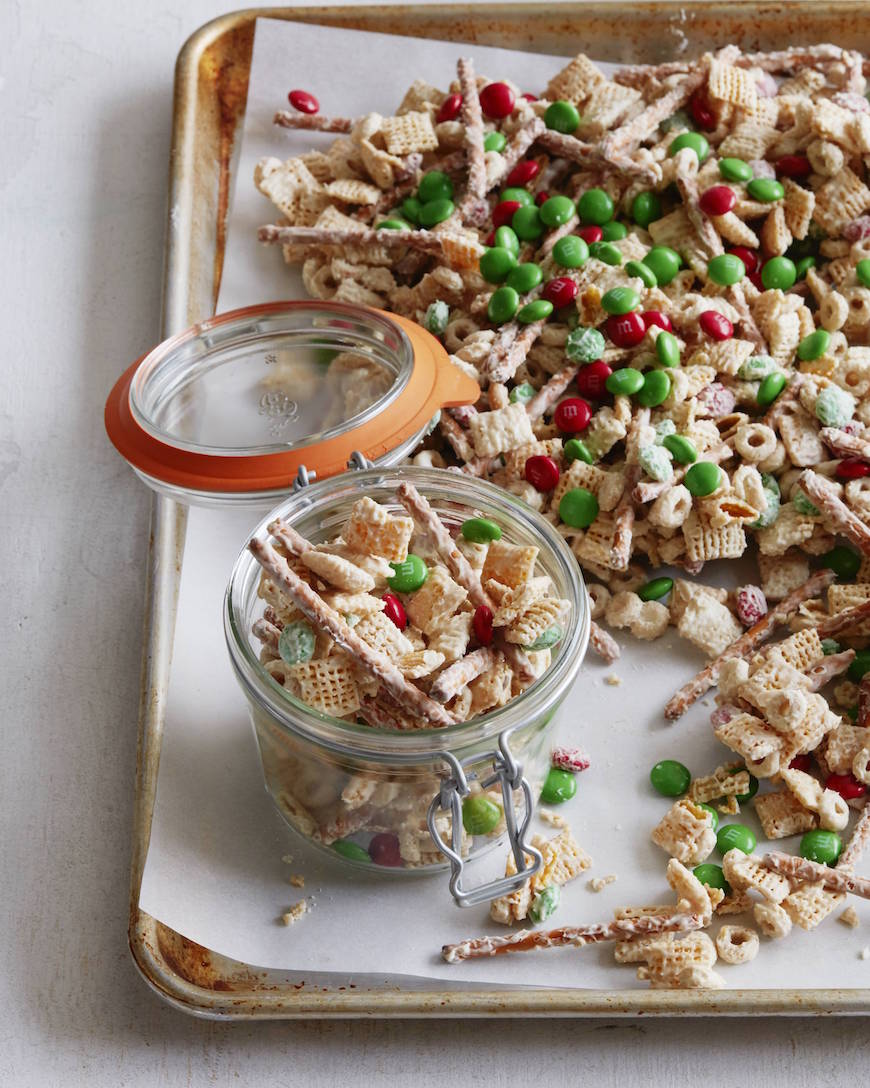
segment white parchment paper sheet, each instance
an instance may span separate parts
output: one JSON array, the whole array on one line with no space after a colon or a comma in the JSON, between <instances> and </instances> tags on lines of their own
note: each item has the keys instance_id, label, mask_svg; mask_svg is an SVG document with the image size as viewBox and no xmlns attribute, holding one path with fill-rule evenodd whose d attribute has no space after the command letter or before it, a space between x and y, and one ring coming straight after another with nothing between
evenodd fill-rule
<instances>
[{"instance_id":1,"label":"white parchment paper sheet","mask_svg":"<svg viewBox=\"0 0 870 1088\"><path fill-rule=\"evenodd\" d=\"M460 911L447 894L445 875L411 878L350 875L288 831L266 795L246 706L229 667L222 630L222 597L232 565L256 518L249 512L192 510L189 522L153 829L141 896L141 908L196 942L244 962L300 973L333 972L351 978L425 985L425 979L461 983L618 988L637 986L632 967L616 967L609 946L542 952L448 966L439 959L440 945L471 934L497 931L483 907ZM729 755L711 736L707 699L674 725L665 723L660 710L673 691L703 662L689 645L670 633L651 646L626 639L623 659L608 668L591 654L557 718L556 738L585 746L594 766L580 777L577 798L560 808L594 863L592 869L565 891L555 922L569 924L608 919L615 905L671 901L664 877L665 854L649 842L649 833L669 804L650 789L647 771L660 758L679 758L697 774L707 773ZM324 113L357 115L370 110L388 113L415 77L444 87L452 77L458 55L473 54L478 71L539 91L562 62L556 58L264 20L258 21L250 86L219 310L304 294L276 250L264 250L256 241L256 227L273 219L272 207L252 186L253 165L262 155L288 156L329 141L329 135L277 131L270 120L292 86L317 93ZM765 944L753 965L720 968L732 987L827 987L868 985L870 964L857 958L867 932L848 930L831 919L812 935L797 931L786 941ZM313 899L311 911L289 929L280 924L280 914L304 895ZM599 894L589 891L586 878L614 873L618 880ZM305 889L289 886L290 873L304 873ZM764 841L751 810L741 817ZM864 926L869 909L857 900Z\"/></svg>"}]
</instances>

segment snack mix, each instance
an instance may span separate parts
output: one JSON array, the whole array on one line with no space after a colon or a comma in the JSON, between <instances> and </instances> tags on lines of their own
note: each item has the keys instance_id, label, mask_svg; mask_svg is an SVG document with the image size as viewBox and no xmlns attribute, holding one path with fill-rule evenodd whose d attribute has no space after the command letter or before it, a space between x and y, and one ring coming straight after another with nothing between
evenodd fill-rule
<instances>
[{"instance_id":1,"label":"snack mix","mask_svg":"<svg viewBox=\"0 0 870 1088\"><path fill-rule=\"evenodd\" d=\"M651 836L664 851L676 903L620 909L611 923L475 938L443 949L446 960L608 940L652 987L707 988L725 985L713 965L750 962L766 939L817 926L852 894L868 897L868 883L852 875L870 836L866 809L842 846L852 809L863 809L870 771L870 125L864 57L833 45L748 55L732 45L694 61L624 67L610 79L580 53L535 97L508 83L479 77L465 58L445 91L415 81L392 116L324 118L314 97L275 117L277 125L336 134L320 151L258 163L255 184L280 210L281 222L260 229L261 241L280 245L314 297L381 307L424 324L483 391L476 406L446 410L414 461L483 477L523 498L567 538L587 579L592 607L592 646L609 662L620 652L607 628L650 640L673 630L704 653L710 662L667 703L665 716L674 720L713 687L718 687L712 730L734 759L696 778L673 759L653 767L653 787L674 801ZM489 548L481 575L490 603L477 598L443 554L428 581L394 605L383 594L387 559L403 563L418 507L404 495L412 519L375 546L369 508L336 547L316 548L310 564L282 534L266 574L312 620L297 594L323 579L324 599L352 598L356 637L373 654L389 644L393 672L376 684L327 651L332 630L325 622L291 637L301 622L285 599L274 599L268 664L315 705L328 687L330 713L359 714L372 724L437 726L495 705L523 683L511 663L511 646L547 656L544 640L560 621L560 604L531 572L511 582ZM590 864L566 828L545 847L545 874L492 909L496 921L543 921L558 907L560 887ZM757 561L757 577L731 592L698 580L707 562L744 557ZM745 825L718 822L751 804L768 839L800 835L800 856L755 853L755 834ZM571 797L575 770L563 752L550 771L548 804ZM279 655L281 638L308 653L295 664ZM706 934L716 914L751 919ZM435 597L446 622L427 632ZM277 562L292 565L293 586L277 577ZM406 610L413 638L396 626ZM718 848L722 866L705 860Z\"/></svg>"}]
</instances>

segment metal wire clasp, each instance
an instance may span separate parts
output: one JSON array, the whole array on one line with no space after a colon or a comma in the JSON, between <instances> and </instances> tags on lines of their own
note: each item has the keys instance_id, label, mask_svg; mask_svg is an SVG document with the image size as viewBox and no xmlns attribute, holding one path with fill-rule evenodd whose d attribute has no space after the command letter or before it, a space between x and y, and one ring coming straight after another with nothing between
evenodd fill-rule
<instances>
[{"instance_id":1,"label":"metal wire clasp","mask_svg":"<svg viewBox=\"0 0 870 1088\"><path fill-rule=\"evenodd\" d=\"M303 463L299 467L290 492L295 494L307 487L317 479L317 472L308 469ZM370 460L360 451L353 451L347 465L348 470L364 470L374 467L374 462Z\"/></svg>"},{"instance_id":2,"label":"metal wire clasp","mask_svg":"<svg viewBox=\"0 0 870 1088\"><path fill-rule=\"evenodd\" d=\"M440 792L433 799L427 812L427 824L432 839L451 864L449 889L459 907L473 906L516 890L541 868L543 858L540 852L524 840L534 810L531 788L509 746L510 730L505 730L498 737L498 751L469 757L464 763L479 763L483 759L492 758L493 773L480 783L482 789L486 790L498 782L501 789L506 828L517 872L470 889L463 888L461 882L466 863L462 856L462 800L470 794L469 777L465 774L464 764L447 751L439 753L453 773L442 782ZM446 843L437 829L436 820L439 810L451 814L451 843ZM518 823L512 793L521 789L523 796L523 810Z\"/></svg>"}]
</instances>

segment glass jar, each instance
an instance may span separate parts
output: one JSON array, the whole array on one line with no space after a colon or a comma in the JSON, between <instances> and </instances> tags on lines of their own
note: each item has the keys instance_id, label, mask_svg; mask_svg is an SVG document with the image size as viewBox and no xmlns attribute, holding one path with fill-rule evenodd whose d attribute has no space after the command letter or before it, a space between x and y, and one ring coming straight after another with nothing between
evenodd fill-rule
<instances>
[{"instance_id":1,"label":"glass jar","mask_svg":"<svg viewBox=\"0 0 870 1088\"><path fill-rule=\"evenodd\" d=\"M570 615L563 640L552 649L550 665L537 680L503 707L449 727L397 732L328 717L301 702L263 665L252 627L265 607L258 594L260 567L247 549L239 556L231 576L225 600L225 632L232 665L248 701L267 788L283 817L304 839L353 865L395 873L426 873L452 867L451 890L459 903L466 906L519 886L540 863L540 854L524 841L535 798L549 763L548 731L554 715L577 674L588 640L590 620L586 594L576 559L556 529L519 498L487 482L455 472L406 466L398 469L365 469L308 486L276 508L255 530L254 536L267 538L267 525L278 516L314 544L335 539L361 495L367 495L393 512L404 512L395 495L400 480L412 481L454 533L468 516L489 517L501 527L504 541L538 548L537 571L551 577L555 595L570 602ZM465 862L495 844L508 834L519 874L469 891L461 880ZM470 837L462 826L463 800L483 790L502 806L503 820L487 835Z\"/></svg>"}]
</instances>

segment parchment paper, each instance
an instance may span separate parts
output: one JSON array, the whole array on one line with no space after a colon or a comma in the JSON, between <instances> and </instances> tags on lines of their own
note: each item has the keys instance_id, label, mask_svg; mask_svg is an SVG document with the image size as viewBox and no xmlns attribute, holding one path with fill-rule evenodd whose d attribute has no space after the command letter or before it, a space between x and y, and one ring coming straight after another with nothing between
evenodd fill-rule
<instances>
[{"instance_id":1,"label":"parchment paper","mask_svg":"<svg viewBox=\"0 0 870 1088\"><path fill-rule=\"evenodd\" d=\"M485 906L460 911L448 896L445 874L427 877L346 874L338 864L309 848L283 824L265 792L246 705L230 669L222 630L222 599L229 572L256 518L249 512L192 509L189 521L152 836L140 901L144 910L205 947L252 964L295 972L309 980L329 971L342 979L419 986L443 982L622 989L639 985L632 967L614 965L610 946L546 951L448 966L439 959L440 946L471 934L503 931L489 920ZM652 645L625 638L623 659L607 668L591 652L557 719L554 739L583 745L592 757L592 768L580 776L577 797L560 808L593 861L593 868L565 890L554 925L608 920L615 906L673 901L663 875L667 856L648 839L669 804L649 787L648 769L661 758L678 758L696 774L706 774L729 756L712 736L708 718L713 701L705 699L676 724L666 724L660 710L674 690L704 662L690 645L671 633ZM506 76L537 92L562 61L513 52L260 20L257 25L250 89L219 309L304 294L276 250L265 250L256 243L256 228L273 217L271 206L252 186L253 163L264 154L286 157L330 140L326 135L277 131L270 120L292 86L316 92L325 113L389 112L415 76L443 86L452 78L458 55L473 54L478 70L494 78ZM749 966L720 968L730 986L751 988L863 986L870 982L870 963L857 958L866 938L867 905L855 900L863 928L850 931L830 918L811 935L796 930L786 941L764 942L760 956ZM303 896L312 900L310 911L289 929L280 923L280 914ZM598 894L588 890L587 878L612 874L619 879ZM766 843L750 808L740 818ZM303 890L288 883L294 873L306 876ZM720 576L734 580L735 569L723 566ZM784 839L777 847L794 851L795 841ZM501 867L502 851L485 868Z\"/></svg>"}]
</instances>

